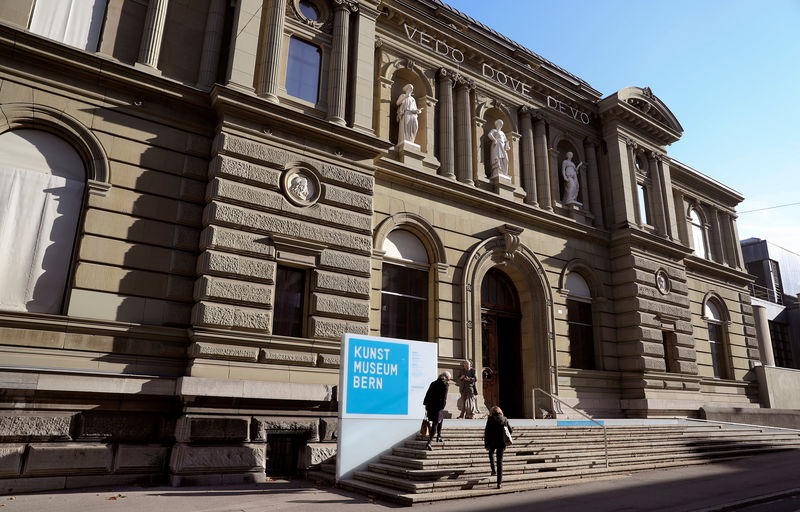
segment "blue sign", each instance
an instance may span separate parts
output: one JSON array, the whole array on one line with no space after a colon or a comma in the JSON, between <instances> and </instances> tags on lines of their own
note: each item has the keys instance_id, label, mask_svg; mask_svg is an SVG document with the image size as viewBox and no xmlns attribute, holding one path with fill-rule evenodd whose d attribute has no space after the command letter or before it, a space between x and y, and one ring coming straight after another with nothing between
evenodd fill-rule
<instances>
[{"instance_id":1,"label":"blue sign","mask_svg":"<svg viewBox=\"0 0 800 512\"><path fill-rule=\"evenodd\" d=\"M347 358L347 380L345 384L347 397L346 410L347 414L371 414L408 415L409 369L409 346L405 343L395 343L350 337Z\"/></svg>"}]
</instances>

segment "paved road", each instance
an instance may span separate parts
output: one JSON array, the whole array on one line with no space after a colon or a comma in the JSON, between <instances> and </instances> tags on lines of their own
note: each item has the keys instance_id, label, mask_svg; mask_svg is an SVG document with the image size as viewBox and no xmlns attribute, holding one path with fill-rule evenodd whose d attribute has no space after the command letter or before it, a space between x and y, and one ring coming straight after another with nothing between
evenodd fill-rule
<instances>
[{"instance_id":1,"label":"paved road","mask_svg":"<svg viewBox=\"0 0 800 512\"><path fill-rule=\"evenodd\" d=\"M791 451L733 462L637 473L616 479L590 482L564 487L438 503L415 505L413 511L430 512L534 511L539 512L728 512L795 512L800 510L800 451ZM356 512L405 508L390 503L376 502L366 497L334 488L318 487L305 480L277 480L268 484L215 488L198 487L186 488L160 487L67 491L0 497L0 512L22 511L31 512L254 512L295 511L331 512L344 510Z\"/></svg>"}]
</instances>

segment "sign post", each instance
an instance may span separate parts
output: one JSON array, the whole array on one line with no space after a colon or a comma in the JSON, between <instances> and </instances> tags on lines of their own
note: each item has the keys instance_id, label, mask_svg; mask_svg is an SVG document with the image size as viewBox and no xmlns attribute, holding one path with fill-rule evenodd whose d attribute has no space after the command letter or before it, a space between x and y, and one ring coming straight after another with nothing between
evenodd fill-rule
<instances>
[{"instance_id":1,"label":"sign post","mask_svg":"<svg viewBox=\"0 0 800 512\"><path fill-rule=\"evenodd\" d=\"M417 432L425 413L422 403L428 386L437 376L437 345L432 343L349 334L344 334L341 345L339 395L339 428L337 444L336 480L352 477L353 473L388 451L394 445Z\"/></svg>"}]
</instances>

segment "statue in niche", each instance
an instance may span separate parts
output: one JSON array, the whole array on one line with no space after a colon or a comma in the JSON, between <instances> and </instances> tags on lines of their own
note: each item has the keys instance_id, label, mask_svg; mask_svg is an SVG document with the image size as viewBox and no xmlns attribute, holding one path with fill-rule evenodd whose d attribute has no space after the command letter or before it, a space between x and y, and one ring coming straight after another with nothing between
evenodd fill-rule
<instances>
[{"instance_id":1,"label":"statue in niche","mask_svg":"<svg viewBox=\"0 0 800 512\"><path fill-rule=\"evenodd\" d=\"M566 158L562 163L561 170L564 181L564 191L562 200L564 204L568 206L573 204L580 205L580 204L577 200L579 190L578 171L583 165L583 161L576 165L572 160L573 156L573 152L567 152Z\"/></svg>"},{"instance_id":2,"label":"statue in niche","mask_svg":"<svg viewBox=\"0 0 800 512\"><path fill-rule=\"evenodd\" d=\"M302 201L307 201L311 193L309 186L308 179L306 176L299 174L293 177L291 181L290 190L294 196L298 199Z\"/></svg>"},{"instance_id":3,"label":"statue in niche","mask_svg":"<svg viewBox=\"0 0 800 512\"><path fill-rule=\"evenodd\" d=\"M492 171L492 177L498 176L503 176L508 177L508 156L507 152L511 149L510 144L505 134L502 129L503 125L503 121L499 119L494 122L495 128L488 133L488 138L492 141L490 162Z\"/></svg>"},{"instance_id":4,"label":"statue in niche","mask_svg":"<svg viewBox=\"0 0 800 512\"><path fill-rule=\"evenodd\" d=\"M418 130L418 116L424 109L418 109L413 93L414 87L410 83L403 87L403 94L401 94L396 103L398 107L396 116L398 123L398 144L405 142L409 142L415 145L415 140Z\"/></svg>"}]
</instances>

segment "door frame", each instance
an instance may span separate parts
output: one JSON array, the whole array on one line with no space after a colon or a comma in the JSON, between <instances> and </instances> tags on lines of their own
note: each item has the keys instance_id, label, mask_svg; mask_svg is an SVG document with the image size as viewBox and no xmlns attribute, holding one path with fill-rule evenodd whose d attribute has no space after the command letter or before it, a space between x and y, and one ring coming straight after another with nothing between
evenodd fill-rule
<instances>
[{"instance_id":1,"label":"door frame","mask_svg":"<svg viewBox=\"0 0 800 512\"><path fill-rule=\"evenodd\" d=\"M522 317L520 321L520 331L524 405L525 418L533 418L538 407L552 410L552 400L539 394L534 405L533 388L538 387L551 394L558 394L552 291L543 266L531 250L521 243L519 236L523 229L504 224L498 230L501 234L485 239L471 251L464 268L462 286L462 312L464 320L462 324L462 355L476 362L482 362L481 294L481 286L483 278L490 268L498 267L510 278L518 293ZM478 374L478 386L482 390L482 376Z\"/></svg>"}]
</instances>

